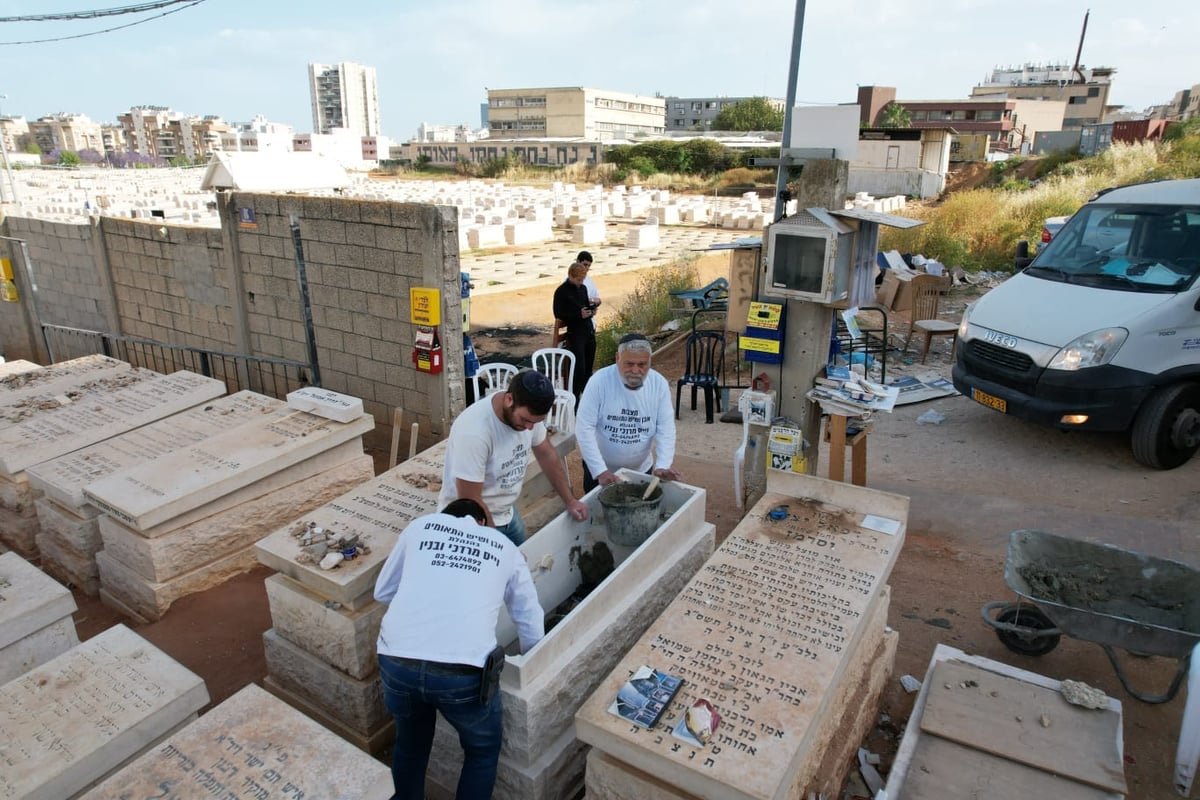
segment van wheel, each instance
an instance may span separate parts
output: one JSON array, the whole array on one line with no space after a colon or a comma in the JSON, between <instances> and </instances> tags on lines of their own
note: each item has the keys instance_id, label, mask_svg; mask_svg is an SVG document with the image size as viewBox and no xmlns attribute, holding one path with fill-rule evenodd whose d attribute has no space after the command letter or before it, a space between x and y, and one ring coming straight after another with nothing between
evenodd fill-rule
<instances>
[{"instance_id":1,"label":"van wheel","mask_svg":"<svg viewBox=\"0 0 1200 800\"><path fill-rule=\"evenodd\" d=\"M1177 384L1159 389L1146 400L1136 417L1132 430L1132 448L1135 459L1143 465L1157 469L1173 469L1187 462L1200 446L1200 384Z\"/></svg>"}]
</instances>

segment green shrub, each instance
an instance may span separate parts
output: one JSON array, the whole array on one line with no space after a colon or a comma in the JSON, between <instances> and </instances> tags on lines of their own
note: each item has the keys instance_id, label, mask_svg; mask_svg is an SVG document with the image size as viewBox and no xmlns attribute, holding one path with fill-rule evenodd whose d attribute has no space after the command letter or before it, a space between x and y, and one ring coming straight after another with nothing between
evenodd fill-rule
<instances>
[{"instance_id":1,"label":"green shrub","mask_svg":"<svg viewBox=\"0 0 1200 800\"><path fill-rule=\"evenodd\" d=\"M619 338L628 332L654 333L673 316L670 307L670 291L694 288L699 284L699 275L695 263L697 256L689 255L643 273L634 289L621 303L614 316L599 326L597 333L597 349L595 363L600 367L613 363Z\"/></svg>"}]
</instances>

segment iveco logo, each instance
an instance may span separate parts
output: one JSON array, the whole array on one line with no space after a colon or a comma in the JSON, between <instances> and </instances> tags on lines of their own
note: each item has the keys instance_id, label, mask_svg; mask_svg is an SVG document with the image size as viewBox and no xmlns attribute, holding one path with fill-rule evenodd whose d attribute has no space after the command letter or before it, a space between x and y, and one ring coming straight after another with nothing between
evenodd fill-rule
<instances>
[{"instance_id":1,"label":"iveco logo","mask_svg":"<svg viewBox=\"0 0 1200 800\"><path fill-rule=\"evenodd\" d=\"M985 341L1001 346L1009 348L1015 348L1018 342L1017 338L1012 336L1007 335L988 330L984 332L983 337Z\"/></svg>"}]
</instances>

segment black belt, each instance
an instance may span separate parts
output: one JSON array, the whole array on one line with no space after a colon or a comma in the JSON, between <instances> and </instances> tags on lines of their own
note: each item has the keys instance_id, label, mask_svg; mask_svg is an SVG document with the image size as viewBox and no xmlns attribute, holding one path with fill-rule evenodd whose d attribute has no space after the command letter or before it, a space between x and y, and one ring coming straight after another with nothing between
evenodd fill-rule
<instances>
[{"instance_id":1,"label":"black belt","mask_svg":"<svg viewBox=\"0 0 1200 800\"><path fill-rule=\"evenodd\" d=\"M430 674L480 676L483 668L471 665L454 663L447 663L393 656L386 656L393 662L400 666L415 670L422 670Z\"/></svg>"}]
</instances>

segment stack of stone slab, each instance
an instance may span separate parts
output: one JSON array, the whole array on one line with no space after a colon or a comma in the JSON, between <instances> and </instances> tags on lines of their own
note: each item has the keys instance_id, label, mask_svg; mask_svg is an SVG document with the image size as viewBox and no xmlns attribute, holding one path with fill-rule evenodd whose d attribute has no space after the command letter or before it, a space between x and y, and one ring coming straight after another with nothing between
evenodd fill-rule
<instances>
[{"instance_id":1,"label":"stack of stone slab","mask_svg":"<svg viewBox=\"0 0 1200 800\"><path fill-rule=\"evenodd\" d=\"M117 625L0 687L0 762L0 797L28 800L59 800L77 795L192 719L209 700L204 681L123 625Z\"/></svg>"},{"instance_id":2,"label":"stack of stone slab","mask_svg":"<svg viewBox=\"0 0 1200 800\"><path fill-rule=\"evenodd\" d=\"M74 598L69 591L15 553L0 554L0 684L6 683L76 646L78 639L72 615L76 608Z\"/></svg>"},{"instance_id":3,"label":"stack of stone slab","mask_svg":"<svg viewBox=\"0 0 1200 800\"><path fill-rule=\"evenodd\" d=\"M391 772L386 766L356 749L263 690L251 684L160 743L88 793L81 800L109 800L120 797L168 797L184 800L234 797L294 800L387 800L393 793Z\"/></svg>"},{"instance_id":4,"label":"stack of stone slab","mask_svg":"<svg viewBox=\"0 0 1200 800\"><path fill-rule=\"evenodd\" d=\"M647 249L658 248L660 244L659 227L656 221L651 224L647 224L630 227L627 232L625 247L633 249Z\"/></svg>"},{"instance_id":5,"label":"stack of stone slab","mask_svg":"<svg viewBox=\"0 0 1200 800\"><path fill-rule=\"evenodd\" d=\"M263 637L268 673L264 687L366 751L381 754L394 737L394 726L385 709L377 675L376 644L380 622L387 607L373 600L374 581L401 532L412 519L437 510L446 445L443 441L264 538L256 547L259 561L279 573L266 580L273 626ZM357 535L370 551L324 571L303 548L302 533L310 524L336 535ZM540 509L553 503L530 507L551 490L535 461L529 467L519 504L531 531L537 528ZM560 455L574 447L574 435L554 434L550 440Z\"/></svg>"},{"instance_id":6,"label":"stack of stone slab","mask_svg":"<svg viewBox=\"0 0 1200 800\"><path fill-rule=\"evenodd\" d=\"M12 527L20 534L6 536L4 540L15 550L30 557L36 556L36 537L39 527L36 517L37 492L29 483L25 469L186 409L221 395L225 390L222 382L184 371L166 375L140 370L130 370L116 378L93 381L100 385L67 404L49 411L34 414L0 430L0 485L19 488L17 516L31 520L33 524ZM106 385L113 382L121 388Z\"/></svg>"},{"instance_id":7,"label":"stack of stone slab","mask_svg":"<svg viewBox=\"0 0 1200 800\"><path fill-rule=\"evenodd\" d=\"M586 794L592 800L788 799L836 795L857 747L877 714L879 698L894 659L897 635L886 627L889 596L886 580L903 544L908 508L905 497L811 477L780 473L769 476L768 490L695 577L645 633L575 716L577 735L593 747L587 762ZM653 729L643 729L609 711L623 683L642 665L683 678L682 688ZM708 700L722 719L706 745L686 738L686 711L698 700Z\"/></svg>"},{"instance_id":8,"label":"stack of stone slab","mask_svg":"<svg viewBox=\"0 0 1200 800\"><path fill-rule=\"evenodd\" d=\"M233 395L219 398L72 453L30 467L26 472L30 485L42 495L35 502L41 531L35 536L43 570L90 596L97 596L100 586L99 573L95 555L102 547L98 509L87 500L83 490L90 484L121 471L132 468L252 420L279 413L285 407L282 401L249 391L242 391Z\"/></svg>"},{"instance_id":9,"label":"stack of stone slab","mask_svg":"<svg viewBox=\"0 0 1200 800\"><path fill-rule=\"evenodd\" d=\"M364 454L361 437L375 426L372 416L363 414L345 423L304 411L287 409L267 414L217 435L91 483L82 491L87 502L101 510L100 527L103 549L96 554L102 601L137 620L159 620L174 600L218 584L255 566L253 543L272 530L339 495L374 475L372 458Z\"/></svg>"}]
</instances>

